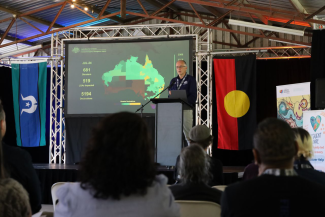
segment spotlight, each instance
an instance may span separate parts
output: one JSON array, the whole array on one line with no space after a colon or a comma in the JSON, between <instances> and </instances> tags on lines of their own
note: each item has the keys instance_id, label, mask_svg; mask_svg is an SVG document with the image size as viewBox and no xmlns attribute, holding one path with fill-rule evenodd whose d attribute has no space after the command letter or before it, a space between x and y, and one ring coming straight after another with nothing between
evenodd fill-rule
<instances>
[{"instance_id":1,"label":"spotlight","mask_svg":"<svg viewBox=\"0 0 325 217\"><path fill-rule=\"evenodd\" d=\"M76 2L76 0L72 0L72 2Z\"/></svg>"},{"instance_id":2,"label":"spotlight","mask_svg":"<svg viewBox=\"0 0 325 217\"><path fill-rule=\"evenodd\" d=\"M84 7L84 10L87 11L88 11L88 7Z\"/></svg>"},{"instance_id":3,"label":"spotlight","mask_svg":"<svg viewBox=\"0 0 325 217\"><path fill-rule=\"evenodd\" d=\"M71 4L71 8L75 8L75 5L73 4Z\"/></svg>"}]
</instances>

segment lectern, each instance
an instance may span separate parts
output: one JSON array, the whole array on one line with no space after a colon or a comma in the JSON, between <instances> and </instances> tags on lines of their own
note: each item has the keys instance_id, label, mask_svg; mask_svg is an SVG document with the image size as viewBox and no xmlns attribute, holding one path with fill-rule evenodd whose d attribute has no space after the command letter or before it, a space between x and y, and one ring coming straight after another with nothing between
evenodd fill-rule
<instances>
[{"instance_id":1,"label":"lectern","mask_svg":"<svg viewBox=\"0 0 325 217\"><path fill-rule=\"evenodd\" d=\"M156 153L156 162L162 165L169 166L175 166L177 156L180 154L182 147L183 123L183 114L184 110L191 110L192 106L186 102L180 99L151 99L152 103L156 104L156 114L155 129L155 133L156 141L155 139Z\"/></svg>"}]
</instances>

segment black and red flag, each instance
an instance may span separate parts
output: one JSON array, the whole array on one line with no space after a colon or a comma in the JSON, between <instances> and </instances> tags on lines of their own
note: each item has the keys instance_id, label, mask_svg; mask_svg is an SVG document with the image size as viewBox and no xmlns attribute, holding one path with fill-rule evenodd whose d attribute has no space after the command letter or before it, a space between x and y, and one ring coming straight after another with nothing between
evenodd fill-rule
<instances>
[{"instance_id":1,"label":"black and red flag","mask_svg":"<svg viewBox=\"0 0 325 217\"><path fill-rule=\"evenodd\" d=\"M251 149L253 146L253 136L256 126L256 55L247 55L249 56L231 57L222 57L214 60L214 66L217 106L218 136L218 148L221 149L236 150Z\"/></svg>"}]
</instances>

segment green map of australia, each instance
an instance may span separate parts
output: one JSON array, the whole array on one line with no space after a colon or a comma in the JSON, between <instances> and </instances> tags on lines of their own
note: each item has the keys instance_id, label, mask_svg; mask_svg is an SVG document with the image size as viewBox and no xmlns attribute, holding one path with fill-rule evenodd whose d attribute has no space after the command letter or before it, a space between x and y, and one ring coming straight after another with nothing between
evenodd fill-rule
<instances>
[{"instance_id":1,"label":"green map of australia","mask_svg":"<svg viewBox=\"0 0 325 217\"><path fill-rule=\"evenodd\" d=\"M123 60L118 63L113 70L106 72L102 75L102 79L105 85L105 93L108 94L113 93L117 93L121 91L129 89L134 91L136 95L141 95L144 100L148 100L152 98L165 88L165 83L164 78L159 74L158 70L154 68L152 62L146 54L145 63L144 65L137 63L138 57L131 56L131 58L125 61Z\"/></svg>"}]
</instances>

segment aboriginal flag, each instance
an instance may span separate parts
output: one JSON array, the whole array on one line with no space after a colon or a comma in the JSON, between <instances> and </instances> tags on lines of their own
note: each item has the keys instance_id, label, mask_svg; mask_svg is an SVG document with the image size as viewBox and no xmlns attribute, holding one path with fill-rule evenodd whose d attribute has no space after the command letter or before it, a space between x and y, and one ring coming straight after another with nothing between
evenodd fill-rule
<instances>
[{"instance_id":1,"label":"aboriginal flag","mask_svg":"<svg viewBox=\"0 0 325 217\"><path fill-rule=\"evenodd\" d=\"M46 106L46 93L47 71L47 62L42 62L40 63L18 64L12 64L12 82L13 96L14 112L16 132L17 136L16 138L18 146L29 147L46 146L45 136Z\"/></svg>"},{"instance_id":2,"label":"aboriginal flag","mask_svg":"<svg viewBox=\"0 0 325 217\"><path fill-rule=\"evenodd\" d=\"M214 59L214 68L217 103L218 138L218 148L221 149L236 150L251 149L253 146L253 136L256 126L256 55L247 55L249 56L244 56L228 58L222 58Z\"/></svg>"}]
</instances>

